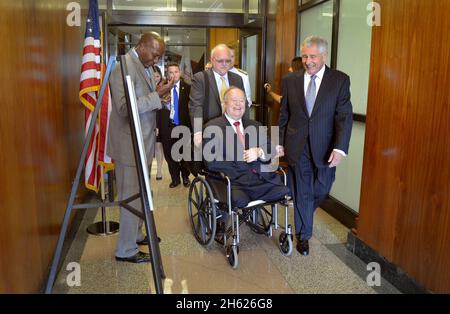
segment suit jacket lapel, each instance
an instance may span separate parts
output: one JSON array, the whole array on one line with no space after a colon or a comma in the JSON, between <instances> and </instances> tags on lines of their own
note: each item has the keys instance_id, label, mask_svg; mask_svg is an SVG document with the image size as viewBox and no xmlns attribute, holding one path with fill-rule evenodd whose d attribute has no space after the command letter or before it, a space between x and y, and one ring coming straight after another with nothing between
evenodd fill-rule
<instances>
[{"instance_id":1,"label":"suit jacket lapel","mask_svg":"<svg viewBox=\"0 0 450 314\"><path fill-rule=\"evenodd\" d=\"M140 60L139 59L131 49L128 53L130 55L131 59L134 63L136 68L137 68L140 75L142 76L153 91L155 90L155 85L154 80L150 78ZM153 78L153 73L152 69L149 69L151 75Z\"/></svg>"},{"instance_id":2,"label":"suit jacket lapel","mask_svg":"<svg viewBox=\"0 0 450 314\"><path fill-rule=\"evenodd\" d=\"M219 92L217 86L217 85L213 71L214 70L210 70L206 73L208 73L208 75L210 83L210 91L212 91L214 96L216 100L216 104L217 104L220 110L220 112L222 112L222 108L220 99Z\"/></svg>"},{"instance_id":3,"label":"suit jacket lapel","mask_svg":"<svg viewBox=\"0 0 450 314\"><path fill-rule=\"evenodd\" d=\"M331 90L330 89L330 82L331 84L330 75L330 71L328 67L329 66L326 66L324 74L320 86L311 115L311 117L317 112L318 108L323 102L326 96L327 91Z\"/></svg>"},{"instance_id":4,"label":"suit jacket lapel","mask_svg":"<svg viewBox=\"0 0 450 314\"><path fill-rule=\"evenodd\" d=\"M308 118L308 112L306 106L305 98L304 85L304 70L297 72L297 84L298 88L295 88L296 98L297 98L299 102L298 102L304 113Z\"/></svg>"}]
</instances>

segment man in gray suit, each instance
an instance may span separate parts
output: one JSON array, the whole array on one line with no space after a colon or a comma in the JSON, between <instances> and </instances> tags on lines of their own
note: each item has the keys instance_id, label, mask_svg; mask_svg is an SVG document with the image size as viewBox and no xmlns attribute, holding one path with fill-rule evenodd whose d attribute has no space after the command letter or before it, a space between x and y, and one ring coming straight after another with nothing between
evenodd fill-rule
<instances>
[{"instance_id":1,"label":"man in gray suit","mask_svg":"<svg viewBox=\"0 0 450 314\"><path fill-rule=\"evenodd\" d=\"M281 157L285 152L289 166L289 184L294 202L294 214L298 252L303 255L309 255L309 243L313 230L313 217L314 211L328 194L334 181L336 168L347 153L351 134L353 117L350 96L350 79L345 73L331 69L325 65L328 49L328 45L325 39L318 37L312 36L305 39L301 47L301 54L304 70L291 73L284 77L282 82L283 90L279 124L280 130L280 142L283 146L278 147L278 152Z\"/></svg>"},{"instance_id":2,"label":"man in gray suit","mask_svg":"<svg viewBox=\"0 0 450 314\"><path fill-rule=\"evenodd\" d=\"M223 113L222 102L223 104L223 95L230 86L234 86L244 90L244 85L242 79L239 75L229 71L232 66L232 53L228 46L224 44L219 44L211 52L211 59L212 69L201 72L195 74L193 80L190 94L189 109L194 135L194 143L197 147L201 147L202 139L202 126L212 119L221 116Z\"/></svg>"},{"instance_id":3,"label":"man in gray suit","mask_svg":"<svg viewBox=\"0 0 450 314\"><path fill-rule=\"evenodd\" d=\"M158 62L165 50L164 40L157 33L145 33L141 38L137 46L129 51L126 56L127 69L135 88L136 98L147 161L151 162L154 156L156 120L156 110L161 109L161 101L170 101L170 90L173 85L173 81L157 88L153 78L153 71L151 66ZM108 154L115 161L117 187L119 200L123 200L138 193L139 187L137 172L133 147L126 101L121 70L117 65L110 78L110 86L112 98L112 108L108 139ZM135 263L150 262L150 255L139 251L138 245L148 244L148 239L142 232L142 220L122 207L120 213L120 230L116 250L116 260ZM136 200L129 204L137 209L142 211L140 200Z\"/></svg>"}]
</instances>

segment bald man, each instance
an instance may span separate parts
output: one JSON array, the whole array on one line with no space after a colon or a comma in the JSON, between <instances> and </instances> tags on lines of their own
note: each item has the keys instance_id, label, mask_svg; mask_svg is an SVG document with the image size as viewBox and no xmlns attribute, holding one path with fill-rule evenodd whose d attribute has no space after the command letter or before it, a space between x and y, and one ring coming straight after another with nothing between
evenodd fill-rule
<instances>
[{"instance_id":1,"label":"bald man","mask_svg":"<svg viewBox=\"0 0 450 314\"><path fill-rule=\"evenodd\" d=\"M161 108L161 101L170 101L170 91L174 83L172 82L157 88L154 80L152 66L158 62L165 52L165 45L163 39L156 33L147 33L142 35L139 43L126 54L127 69L133 83L136 95L142 133L145 146L145 152L148 163L153 160L156 137L155 132L156 126L156 111ZM108 139L108 155L115 161L118 196L120 200L124 200L139 192L139 186L134 153L130 131L130 126L121 70L117 65L110 78L110 86L112 98L112 108ZM150 262L150 255L139 251L138 245L148 244L148 238L143 235L142 228L143 220L121 207L120 212L120 228L116 251L116 260L135 263ZM129 204L137 209L142 211L140 200L135 200Z\"/></svg>"}]
</instances>

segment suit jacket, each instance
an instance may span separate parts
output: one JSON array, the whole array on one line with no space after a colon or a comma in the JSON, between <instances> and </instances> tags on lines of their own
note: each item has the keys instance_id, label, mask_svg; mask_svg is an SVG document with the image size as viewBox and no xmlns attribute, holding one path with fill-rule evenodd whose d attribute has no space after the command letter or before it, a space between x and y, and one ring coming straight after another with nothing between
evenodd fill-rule
<instances>
[{"instance_id":1,"label":"suit jacket","mask_svg":"<svg viewBox=\"0 0 450 314\"><path fill-rule=\"evenodd\" d=\"M128 73L134 85L142 133L145 146L145 151L148 163L152 161L154 153L154 144L156 140L155 132L156 124L156 110L161 109L161 103L153 77L153 71L149 67L150 77L146 72L144 67L134 52L130 50L126 55L126 61ZM112 99L112 110L110 118L107 153L112 158L116 161L129 166L135 166L135 160L130 128L130 119L128 113L121 70L121 66L117 65L112 73L109 81Z\"/></svg>"},{"instance_id":2,"label":"suit jacket","mask_svg":"<svg viewBox=\"0 0 450 314\"><path fill-rule=\"evenodd\" d=\"M310 118L306 108L304 88L304 70L291 73L284 77L282 81L282 100L279 123L280 131L280 143L284 146L288 164L295 165L299 159L309 138L313 160L317 167L327 167L329 157L333 149L339 149L347 153L351 134L353 117L350 96L350 79L345 73L326 67L311 116Z\"/></svg>"},{"instance_id":3,"label":"suit jacket","mask_svg":"<svg viewBox=\"0 0 450 314\"><path fill-rule=\"evenodd\" d=\"M191 86L182 79L180 79L179 103L178 107L178 111L180 124L191 128L191 124L188 105L189 103L189 97ZM168 124L169 121L161 121L160 117L161 113L158 109L157 114L157 128L161 130L164 126L161 124Z\"/></svg>"},{"instance_id":4,"label":"suit jacket","mask_svg":"<svg viewBox=\"0 0 450 314\"><path fill-rule=\"evenodd\" d=\"M260 137L260 132L250 133L248 127L254 127L257 131L262 126L259 122L245 118L241 118L244 129L246 140L246 149L253 147L260 147L265 149L266 161L257 160L251 163L247 163L242 160L243 148L241 144L238 140L237 135L226 117L223 115L214 119L207 123L204 134L208 133L208 127L215 126L220 128L222 136L216 142L218 147L222 147L222 152L213 149L214 160L205 160L206 165L209 170L218 172L222 172L229 177L233 185L243 186L247 186L256 182L269 182L278 185L283 185L277 174L273 172L269 172L266 165L270 162L269 154L270 142L267 135L265 138ZM212 142L217 137L213 136L209 139L205 140L205 152L208 152L210 148L207 144ZM227 141L225 139L227 127L231 128L229 132L234 136ZM256 138L248 139L255 134Z\"/></svg>"},{"instance_id":5,"label":"suit jacket","mask_svg":"<svg viewBox=\"0 0 450 314\"><path fill-rule=\"evenodd\" d=\"M205 80L203 72L199 72L194 75L190 93L189 110L192 126L195 127L194 133L202 131L201 126L194 126L194 118L201 118L204 125L210 120L214 118L222 116L222 108L219 93L214 75L213 70L207 70L206 72L209 79L209 84L210 88L208 101L209 107L208 114L204 117L203 106L206 97L205 86ZM228 72L228 78L230 86L235 86L245 91L242 79L239 75L232 72Z\"/></svg>"}]
</instances>

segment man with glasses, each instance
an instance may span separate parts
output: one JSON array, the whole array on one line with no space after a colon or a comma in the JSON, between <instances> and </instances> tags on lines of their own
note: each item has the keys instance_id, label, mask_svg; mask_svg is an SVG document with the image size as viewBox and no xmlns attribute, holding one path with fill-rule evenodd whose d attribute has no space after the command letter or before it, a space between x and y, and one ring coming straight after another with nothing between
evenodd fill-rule
<instances>
[{"instance_id":1,"label":"man with glasses","mask_svg":"<svg viewBox=\"0 0 450 314\"><path fill-rule=\"evenodd\" d=\"M189 109L194 135L194 144L200 148L202 141L202 126L212 119L220 116L224 113L222 106L224 93L230 86L234 86L244 90L244 85L242 79L239 75L229 71L232 65L232 53L228 46L224 44L220 44L211 50L211 60L212 68L208 70L194 74L190 95Z\"/></svg>"}]
</instances>

